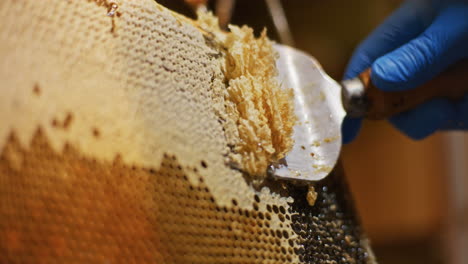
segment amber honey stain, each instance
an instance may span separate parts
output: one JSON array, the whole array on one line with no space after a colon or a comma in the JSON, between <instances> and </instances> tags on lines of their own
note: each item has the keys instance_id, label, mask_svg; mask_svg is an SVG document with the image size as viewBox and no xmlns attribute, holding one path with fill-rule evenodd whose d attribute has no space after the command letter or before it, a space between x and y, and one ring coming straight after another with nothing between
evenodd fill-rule
<instances>
[{"instance_id":1,"label":"amber honey stain","mask_svg":"<svg viewBox=\"0 0 468 264\"><path fill-rule=\"evenodd\" d=\"M63 127L64 129L68 129L70 126L73 120L73 115L71 113L67 113L67 114L64 120L63 121Z\"/></svg>"},{"instance_id":2,"label":"amber honey stain","mask_svg":"<svg viewBox=\"0 0 468 264\"><path fill-rule=\"evenodd\" d=\"M41 89L39 85L39 84L36 83L33 87L33 93L38 96L41 95Z\"/></svg>"},{"instance_id":3,"label":"amber honey stain","mask_svg":"<svg viewBox=\"0 0 468 264\"><path fill-rule=\"evenodd\" d=\"M67 130L71 125L73 120L73 116L72 113L68 112L67 112L64 118L61 120L54 118L51 120L51 124L53 128Z\"/></svg>"},{"instance_id":4,"label":"amber honey stain","mask_svg":"<svg viewBox=\"0 0 468 264\"><path fill-rule=\"evenodd\" d=\"M64 263L71 259L77 262L88 263L108 262L115 263L128 263L134 261L141 263L284 263L292 261L294 254L290 249L282 246L281 240L291 236L291 231L270 228L271 215L255 210L240 209L234 199L232 207L221 207L217 205L207 186L202 182L192 186L175 156L165 155L159 169L130 166L123 163L121 156L126 154L117 155L113 162L103 162L85 156L68 144L58 154L49 145L47 139L39 129L27 150L22 148L13 133L0 155L0 241L0 263L34 262L39 261L44 263L59 262ZM11 163L11 155L21 156L21 165ZM287 213L283 207L271 207L275 214ZM261 202L257 195L255 201ZM290 238L291 245L296 245Z\"/></svg>"},{"instance_id":5,"label":"amber honey stain","mask_svg":"<svg viewBox=\"0 0 468 264\"><path fill-rule=\"evenodd\" d=\"M92 131L92 135L96 138L99 138L101 135L101 133L99 129L95 127L93 127L91 131Z\"/></svg>"}]
</instances>

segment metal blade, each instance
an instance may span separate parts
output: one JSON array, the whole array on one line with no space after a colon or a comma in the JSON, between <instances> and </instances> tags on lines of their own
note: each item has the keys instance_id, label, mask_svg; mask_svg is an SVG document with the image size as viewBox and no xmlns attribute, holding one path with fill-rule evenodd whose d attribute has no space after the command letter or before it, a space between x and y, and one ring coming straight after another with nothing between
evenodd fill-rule
<instances>
[{"instance_id":1,"label":"metal blade","mask_svg":"<svg viewBox=\"0 0 468 264\"><path fill-rule=\"evenodd\" d=\"M310 181L317 181L326 177L331 171L337 162L341 148L342 141L341 136L341 125L345 116L345 111L342 106L341 95L341 86L327 75L317 61L307 54L287 46L276 44L275 48L279 54L277 65L279 73L279 79L285 89L290 88L294 89L294 104L297 122L294 128L293 137L295 141L293 148L286 156L284 164L275 164L271 167L273 176L281 178Z\"/></svg>"}]
</instances>

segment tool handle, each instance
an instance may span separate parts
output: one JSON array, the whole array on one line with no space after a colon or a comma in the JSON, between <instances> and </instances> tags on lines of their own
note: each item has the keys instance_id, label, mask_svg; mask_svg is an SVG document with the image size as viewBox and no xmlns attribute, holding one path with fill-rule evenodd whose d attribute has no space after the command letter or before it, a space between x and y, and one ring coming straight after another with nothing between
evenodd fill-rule
<instances>
[{"instance_id":1,"label":"tool handle","mask_svg":"<svg viewBox=\"0 0 468 264\"><path fill-rule=\"evenodd\" d=\"M441 74L423 85L414 89L402 91L390 92L386 92L379 89L373 85L370 79L371 69L369 68L362 72L359 77L364 86L364 96L366 103L366 107L365 118L378 120L387 118L399 113L412 109L429 100L435 98L447 98L453 100L461 99L468 90L468 60L464 60L457 63Z\"/></svg>"}]
</instances>

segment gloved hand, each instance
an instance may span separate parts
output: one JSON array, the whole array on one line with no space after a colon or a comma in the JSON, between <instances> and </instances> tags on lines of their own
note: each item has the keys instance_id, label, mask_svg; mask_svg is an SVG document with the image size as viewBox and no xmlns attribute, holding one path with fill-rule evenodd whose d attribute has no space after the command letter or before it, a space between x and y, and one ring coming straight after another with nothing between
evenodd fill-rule
<instances>
[{"instance_id":1,"label":"gloved hand","mask_svg":"<svg viewBox=\"0 0 468 264\"><path fill-rule=\"evenodd\" d=\"M352 57L345 73L344 79L349 79L356 76L365 69L372 66L371 80L376 87L385 91L397 91L411 89L420 85L431 79L451 65L460 60L468 57L468 1L434 0L408 0L365 40L359 46ZM462 100L455 102L445 99L435 99L425 103L413 110L393 116L389 120L395 127L413 139L422 139L440 129L468 129L468 94ZM346 117L342 126L343 142L347 143L353 140L359 132L362 120L360 119Z\"/></svg>"}]
</instances>

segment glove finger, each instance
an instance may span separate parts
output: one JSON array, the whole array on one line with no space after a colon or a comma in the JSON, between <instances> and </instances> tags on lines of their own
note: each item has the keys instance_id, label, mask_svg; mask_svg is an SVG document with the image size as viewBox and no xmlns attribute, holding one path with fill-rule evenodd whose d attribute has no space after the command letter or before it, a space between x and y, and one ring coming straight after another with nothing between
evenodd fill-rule
<instances>
[{"instance_id":1,"label":"glove finger","mask_svg":"<svg viewBox=\"0 0 468 264\"><path fill-rule=\"evenodd\" d=\"M372 81L376 86L385 91L397 91L409 89L419 86L429 80L452 64L468 55L468 50L466 47L468 40L468 4L452 6L445 9L437 16L432 24L418 37L399 48L381 57L374 62L372 66Z\"/></svg>"},{"instance_id":2,"label":"glove finger","mask_svg":"<svg viewBox=\"0 0 468 264\"><path fill-rule=\"evenodd\" d=\"M359 131L361 126L362 120L361 118L356 118L346 117L343 121L341 129L342 133L342 140L343 144L347 144L354 140L357 135Z\"/></svg>"},{"instance_id":3,"label":"glove finger","mask_svg":"<svg viewBox=\"0 0 468 264\"><path fill-rule=\"evenodd\" d=\"M407 1L389 17L362 42L354 53L348 65L344 75L344 79L349 79L354 77L367 68L371 66L372 62L379 57L399 47L405 43L418 36L429 24L432 18L431 13L425 4L424 6L421 1Z\"/></svg>"},{"instance_id":4,"label":"glove finger","mask_svg":"<svg viewBox=\"0 0 468 264\"><path fill-rule=\"evenodd\" d=\"M389 120L392 125L411 138L417 140L423 139L433 133L446 124L449 120L453 120L456 115L456 110L454 104L447 99L434 99L423 104L417 108L410 111L393 116Z\"/></svg>"}]
</instances>

